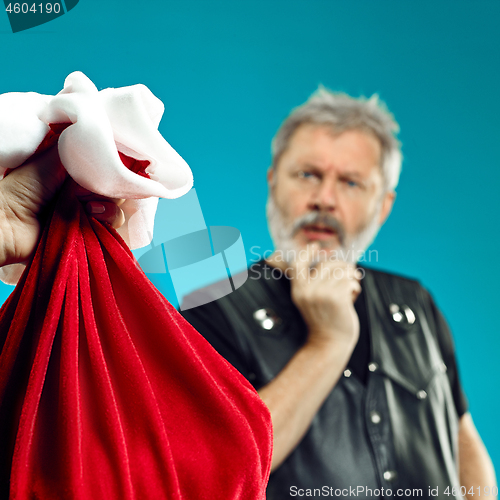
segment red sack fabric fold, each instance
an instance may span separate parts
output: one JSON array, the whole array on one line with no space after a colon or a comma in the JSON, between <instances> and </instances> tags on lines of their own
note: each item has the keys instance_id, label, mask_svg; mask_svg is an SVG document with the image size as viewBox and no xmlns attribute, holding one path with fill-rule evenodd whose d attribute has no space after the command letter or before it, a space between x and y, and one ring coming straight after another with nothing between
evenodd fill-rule
<instances>
[{"instance_id":1,"label":"red sack fabric fold","mask_svg":"<svg viewBox=\"0 0 500 500\"><path fill-rule=\"evenodd\" d=\"M254 500L263 499L270 468L272 433L269 412L247 381L221 357L177 312L146 278L125 243L111 227L88 216L73 192L75 183L68 179L53 206L34 257L17 286L0 311L0 498L25 499L131 499Z\"/></svg>"}]
</instances>

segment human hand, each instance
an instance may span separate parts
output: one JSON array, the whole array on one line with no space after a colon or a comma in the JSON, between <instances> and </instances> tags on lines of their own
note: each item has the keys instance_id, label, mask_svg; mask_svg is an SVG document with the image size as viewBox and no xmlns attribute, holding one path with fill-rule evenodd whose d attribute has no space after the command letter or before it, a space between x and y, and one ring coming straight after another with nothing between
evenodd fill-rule
<instances>
[{"instance_id":1,"label":"human hand","mask_svg":"<svg viewBox=\"0 0 500 500\"><path fill-rule=\"evenodd\" d=\"M307 258L295 262L291 278L291 288L292 300L301 313L309 331L308 343L333 343L340 345L348 351L352 351L357 342L359 335L359 320L353 305L361 290L358 273L353 265L342 261L322 261L314 264L313 256L318 254L316 245L311 245L308 249Z\"/></svg>"},{"instance_id":2,"label":"human hand","mask_svg":"<svg viewBox=\"0 0 500 500\"><path fill-rule=\"evenodd\" d=\"M5 178L0 181L0 266L26 261L33 254L40 236L41 230L40 220L44 209L60 188L67 177L67 173L59 159L57 148L53 147L36 158L13 170ZM84 204L86 212L102 222L106 222L117 228L123 224L125 219L123 212L119 207L125 200L117 200L103 197L77 186L74 192Z\"/></svg>"},{"instance_id":3,"label":"human hand","mask_svg":"<svg viewBox=\"0 0 500 500\"><path fill-rule=\"evenodd\" d=\"M92 192L78 185L76 185L75 194L83 204L87 213L100 221L110 224L113 228L117 229L123 225L125 221L125 216L123 211L120 207L125 201L125 199L121 199L105 197Z\"/></svg>"}]
</instances>

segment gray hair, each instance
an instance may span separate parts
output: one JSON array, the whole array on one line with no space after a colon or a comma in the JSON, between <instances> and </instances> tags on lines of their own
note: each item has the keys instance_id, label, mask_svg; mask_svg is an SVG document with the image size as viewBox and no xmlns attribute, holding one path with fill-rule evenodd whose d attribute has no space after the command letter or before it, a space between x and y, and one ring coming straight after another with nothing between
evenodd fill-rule
<instances>
[{"instance_id":1,"label":"gray hair","mask_svg":"<svg viewBox=\"0 0 500 500\"><path fill-rule=\"evenodd\" d=\"M401 145L396 136L399 131L399 126L385 105L376 94L369 98L361 97L356 99L342 93L334 93L320 85L319 87L303 105L295 108L283 122L272 141L272 167L276 167L282 155L288 147L290 139L299 126L306 124L314 124L330 126L336 132L340 133L347 130L360 130L371 133L379 140L382 148L381 167L386 191L394 190L398 183L402 162Z\"/></svg>"}]
</instances>

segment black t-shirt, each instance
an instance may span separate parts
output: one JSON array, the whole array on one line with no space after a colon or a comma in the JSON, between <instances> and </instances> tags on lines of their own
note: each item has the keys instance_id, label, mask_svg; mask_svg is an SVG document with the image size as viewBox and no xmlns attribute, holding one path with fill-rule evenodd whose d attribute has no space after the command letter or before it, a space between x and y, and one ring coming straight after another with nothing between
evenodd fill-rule
<instances>
[{"instance_id":1,"label":"black t-shirt","mask_svg":"<svg viewBox=\"0 0 500 500\"><path fill-rule=\"evenodd\" d=\"M253 383L258 390L260 385L254 383L252 371L246 365L238 348L236 339L232 338L232 330L223 312L215 301L180 313L212 344L212 345L220 354ZM457 412L459 417L466 413L468 405L459 380L457 364L454 351L453 341L445 319L437 308L433 305L435 318L438 328L438 341L443 359L447 367L447 375L449 379ZM365 295L363 289L355 303L355 307L360 323L360 333L358 342L352 354L348 367L359 380L366 384L370 354L370 337ZM266 265L264 261L258 261L249 269L250 279L252 273L257 273L265 279L266 275L274 281L274 289L280 290L284 297L290 298L290 280L283 274L274 273L271 278L272 268Z\"/></svg>"}]
</instances>

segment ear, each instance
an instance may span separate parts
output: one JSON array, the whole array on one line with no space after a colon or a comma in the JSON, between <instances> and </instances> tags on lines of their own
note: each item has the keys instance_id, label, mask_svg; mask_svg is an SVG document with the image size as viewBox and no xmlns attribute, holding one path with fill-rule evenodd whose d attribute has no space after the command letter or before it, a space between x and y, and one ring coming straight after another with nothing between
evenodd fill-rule
<instances>
[{"instance_id":1,"label":"ear","mask_svg":"<svg viewBox=\"0 0 500 500\"><path fill-rule=\"evenodd\" d=\"M275 173L276 175L275 169L271 166L270 166L267 171L267 180L269 189L272 189L273 186L275 181Z\"/></svg>"},{"instance_id":2,"label":"ear","mask_svg":"<svg viewBox=\"0 0 500 500\"><path fill-rule=\"evenodd\" d=\"M382 202L382 208L380 213L379 224L380 226L383 225L391 212L396 196L396 191L390 191L384 195L384 198Z\"/></svg>"}]
</instances>

